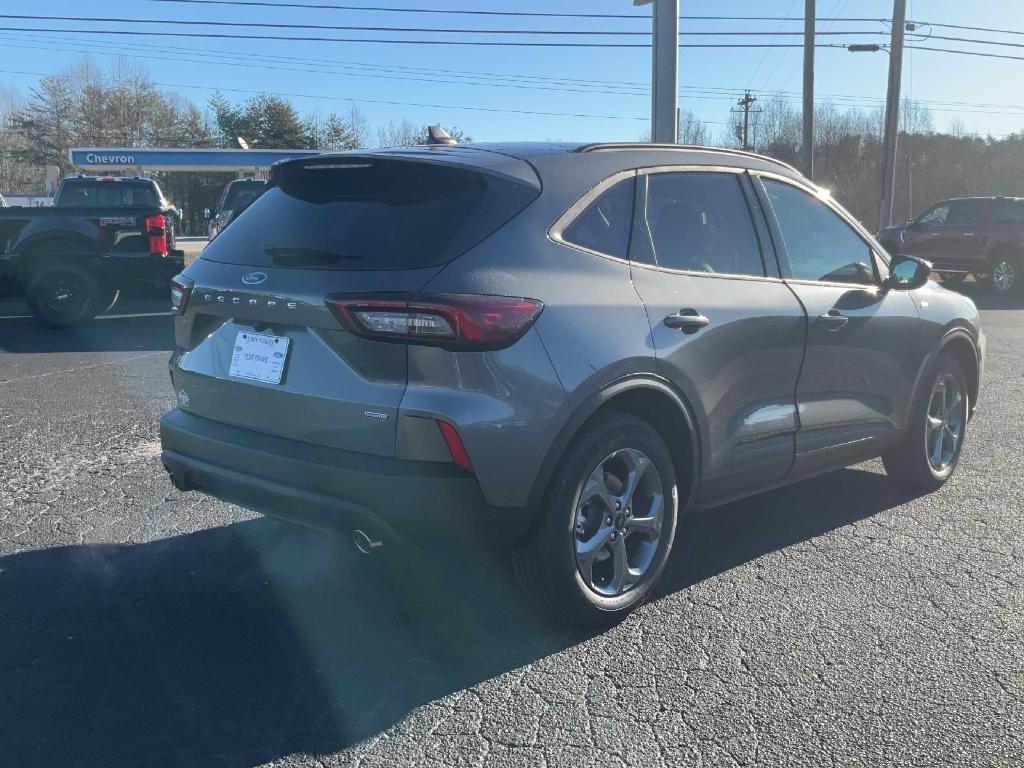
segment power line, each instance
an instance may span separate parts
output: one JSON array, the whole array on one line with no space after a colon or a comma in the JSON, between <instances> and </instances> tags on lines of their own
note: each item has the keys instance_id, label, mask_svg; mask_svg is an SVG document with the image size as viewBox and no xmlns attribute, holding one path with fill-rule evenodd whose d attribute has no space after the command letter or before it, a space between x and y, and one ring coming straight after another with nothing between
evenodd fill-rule
<instances>
[{"instance_id":1,"label":"power line","mask_svg":"<svg viewBox=\"0 0 1024 768\"><path fill-rule=\"evenodd\" d=\"M556 112L460 105L394 101L313 94L278 92L274 91L219 87L186 83L179 83L152 81L153 85L171 88L189 88L215 92L220 91L288 97L401 106L409 106L438 109L448 109L542 116L548 116L639 121L649 120L649 116L638 116ZM11 70L0 70L7 74L22 74L45 77L44 73Z\"/></svg>"},{"instance_id":2,"label":"power line","mask_svg":"<svg viewBox=\"0 0 1024 768\"><path fill-rule=\"evenodd\" d=\"M1015 48L1024 48L1024 44L1020 43L1015 43L1000 41L995 41L972 38L968 38L945 36L931 35L924 40L938 40L956 42L976 43L979 44L1001 46Z\"/></svg>"},{"instance_id":3,"label":"power line","mask_svg":"<svg viewBox=\"0 0 1024 768\"><path fill-rule=\"evenodd\" d=\"M200 5L224 5L229 6L349 11L406 13L419 14L492 16L509 17L614 19L649 20L650 14L631 14L560 12L475 10L397 7L295 2L267 2L263 0L146 0L152 2ZM785 16L679 15L682 20L749 21L803 21L803 17L791 17ZM892 20L881 18L859 17L836 19L841 22L884 22Z\"/></svg>"},{"instance_id":4,"label":"power line","mask_svg":"<svg viewBox=\"0 0 1024 768\"><path fill-rule=\"evenodd\" d=\"M164 48L147 44L134 45L103 40L85 40L82 45L103 46L101 50L75 49L9 44L9 47L62 52L97 53L110 56L120 56L124 50L146 52L148 56L128 57L148 61L153 52L175 54L179 61L249 68L255 64L237 61L237 57L248 57L259 61L258 67L262 69L383 79L411 80L441 84L469 85L602 95L648 96L651 90L647 84L634 81L611 81L564 78L390 65L381 65L332 59L306 59L286 56L187 48ZM965 110L944 107L969 107L993 115L1018 115L1022 108L1017 105L930 100L921 100L921 104L932 105L931 109L940 112L961 112ZM681 95L687 99L732 101L742 87L700 86L680 86ZM863 95L823 93L819 95L846 107L877 107L884 99ZM796 100L785 96L800 97L800 92L772 89L764 92L782 97L789 104ZM319 68L274 66L275 61L306 63ZM69 42L68 38L37 36L29 39L60 43ZM183 51L207 58L182 58ZM512 82L487 82L488 77ZM1016 111L992 111L1008 109Z\"/></svg>"},{"instance_id":5,"label":"power line","mask_svg":"<svg viewBox=\"0 0 1024 768\"><path fill-rule=\"evenodd\" d=\"M425 40L358 38L341 38L310 36L296 36L156 31L76 29L0 27L0 31L15 32L47 32L51 33L130 36L249 40L264 40L302 42L362 43L442 46L483 46L561 48L613 48L650 49L650 43L508 41ZM682 43L679 48L803 48L802 44L722 43ZM847 48L844 44L822 44L814 46L820 48Z\"/></svg>"},{"instance_id":6,"label":"power line","mask_svg":"<svg viewBox=\"0 0 1024 768\"><path fill-rule=\"evenodd\" d=\"M910 49L964 55L998 59L1024 61L1024 56L1015 56L1004 54L1000 54L977 51L970 51L915 45L913 46L905 46Z\"/></svg>"},{"instance_id":7,"label":"power line","mask_svg":"<svg viewBox=\"0 0 1024 768\"><path fill-rule=\"evenodd\" d=\"M958 29L972 31L990 32L995 33L1013 35L1024 35L1024 30L1012 30L966 25L949 24L943 23L919 21L912 22L917 25L953 29Z\"/></svg>"},{"instance_id":8,"label":"power line","mask_svg":"<svg viewBox=\"0 0 1024 768\"><path fill-rule=\"evenodd\" d=\"M649 19L650 15L638 14L585 13L499 11L388 7L296 2L268 2L257 0L147 0L151 2L252 7L283 8L348 11L382 12L428 14L522 17L564 18L619 19Z\"/></svg>"},{"instance_id":9,"label":"power line","mask_svg":"<svg viewBox=\"0 0 1024 768\"><path fill-rule=\"evenodd\" d=\"M597 30L553 30L450 28L311 24L288 23L158 19L135 19L111 17L50 16L19 14L0 14L0 18L25 21L53 21L127 24L201 26L229 28L298 29L402 33L433 33L562 36L622 36L649 37L651 33L644 31ZM802 32L728 31L705 31L679 31L679 37L693 36L700 37L712 36L719 37L774 36L772 37L802 35ZM821 32L822 35L846 35L857 36L874 35L883 36L885 32L874 30L852 31Z\"/></svg>"}]
</instances>

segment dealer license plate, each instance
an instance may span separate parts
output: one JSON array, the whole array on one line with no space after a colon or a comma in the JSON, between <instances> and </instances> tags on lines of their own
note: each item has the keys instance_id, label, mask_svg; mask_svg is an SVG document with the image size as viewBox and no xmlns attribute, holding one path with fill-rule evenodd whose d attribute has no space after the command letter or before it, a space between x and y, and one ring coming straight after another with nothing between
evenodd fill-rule
<instances>
[{"instance_id":1,"label":"dealer license plate","mask_svg":"<svg viewBox=\"0 0 1024 768\"><path fill-rule=\"evenodd\" d=\"M229 376L259 381L276 385L281 382L290 342L287 337L270 336L251 332L239 332L236 338L229 371Z\"/></svg>"}]
</instances>

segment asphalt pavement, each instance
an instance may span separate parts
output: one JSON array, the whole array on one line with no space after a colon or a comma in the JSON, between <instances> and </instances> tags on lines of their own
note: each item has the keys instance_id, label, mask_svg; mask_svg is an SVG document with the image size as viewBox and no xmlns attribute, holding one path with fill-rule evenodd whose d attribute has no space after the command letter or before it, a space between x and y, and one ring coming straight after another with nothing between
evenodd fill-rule
<instances>
[{"instance_id":1,"label":"asphalt pavement","mask_svg":"<svg viewBox=\"0 0 1024 768\"><path fill-rule=\"evenodd\" d=\"M599 633L552 630L522 601L503 566L480 553L437 550L415 561L360 557L349 544L171 487L160 465L157 418L174 404L166 367L173 336L164 296L127 298L89 328L67 331L40 330L16 300L0 299L0 764L14 766L388 766L425 765L563 766L1021 766L1024 759L1024 300L977 295L990 343L983 391L956 477L936 494L912 499L895 492L876 461L683 520L676 553L660 593L617 627Z\"/></svg>"}]
</instances>

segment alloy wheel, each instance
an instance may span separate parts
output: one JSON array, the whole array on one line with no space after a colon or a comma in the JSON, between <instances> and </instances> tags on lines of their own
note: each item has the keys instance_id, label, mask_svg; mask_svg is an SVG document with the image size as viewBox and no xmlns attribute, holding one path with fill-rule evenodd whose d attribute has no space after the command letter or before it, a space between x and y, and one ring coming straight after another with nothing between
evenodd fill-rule
<instances>
[{"instance_id":1,"label":"alloy wheel","mask_svg":"<svg viewBox=\"0 0 1024 768\"><path fill-rule=\"evenodd\" d=\"M88 300L87 294L80 282L72 277L58 277L50 282L46 287L43 293L43 303L46 308L57 316L64 318L76 316L81 311Z\"/></svg>"},{"instance_id":2,"label":"alloy wheel","mask_svg":"<svg viewBox=\"0 0 1024 768\"><path fill-rule=\"evenodd\" d=\"M1002 260L994 265L991 277L994 288L1000 292L1008 292L1014 287L1015 281L1015 266L1010 260Z\"/></svg>"},{"instance_id":3,"label":"alloy wheel","mask_svg":"<svg viewBox=\"0 0 1024 768\"><path fill-rule=\"evenodd\" d=\"M650 569L661 540L665 505L665 492L661 476L651 459L643 452L633 447L615 451L599 462L585 484L579 498L574 519L576 565L585 584L602 597L616 597L636 587Z\"/></svg>"},{"instance_id":4,"label":"alloy wheel","mask_svg":"<svg viewBox=\"0 0 1024 768\"><path fill-rule=\"evenodd\" d=\"M951 373L945 373L937 379L930 397L926 422L926 436L925 447L930 467L937 473L946 473L956 460L963 435L966 418L966 399L956 378Z\"/></svg>"}]
</instances>

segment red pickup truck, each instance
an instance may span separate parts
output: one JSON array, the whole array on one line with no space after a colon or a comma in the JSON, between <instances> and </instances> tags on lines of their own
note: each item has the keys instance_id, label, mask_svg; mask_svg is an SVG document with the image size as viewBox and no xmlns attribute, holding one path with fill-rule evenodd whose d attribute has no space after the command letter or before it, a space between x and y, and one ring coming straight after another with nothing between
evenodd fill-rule
<instances>
[{"instance_id":1,"label":"red pickup truck","mask_svg":"<svg viewBox=\"0 0 1024 768\"><path fill-rule=\"evenodd\" d=\"M998 293L1008 293L1020 288L1024 257L1024 198L998 197L972 197L946 200L936 203L906 224L886 227L877 234L878 241L892 254L904 254L922 258L931 262L945 284L956 287L970 274Z\"/></svg>"}]
</instances>

